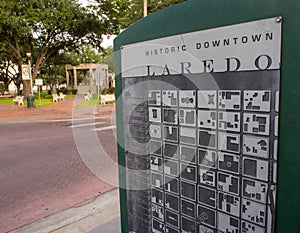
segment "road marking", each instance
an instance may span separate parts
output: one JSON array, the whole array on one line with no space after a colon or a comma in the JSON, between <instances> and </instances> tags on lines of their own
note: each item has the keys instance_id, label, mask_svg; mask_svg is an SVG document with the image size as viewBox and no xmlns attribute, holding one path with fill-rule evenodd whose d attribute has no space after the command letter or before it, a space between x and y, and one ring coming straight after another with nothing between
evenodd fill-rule
<instances>
[{"instance_id":1,"label":"road marking","mask_svg":"<svg viewBox=\"0 0 300 233\"><path fill-rule=\"evenodd\" d=\"M22 121L21 120L15 121L10 121L1 122L0 120L0 125L5 124L28 124L45 123L52 123L69 122L87 121L101 119L110 119L114 120L116 118L109 116L104 116L102 117L83 118L73 118L57 119L53 119L39 120L35 120L33 121L29 119L30 120Z\"/></svg>"},{"instance_id":2,"label":"road marking","mask_svg":"<svg viewBox=\"0 0 300 233\"><path fill-rule=\"evenodd\" d=\"M116 127L116 125L112 125L110 126L103 127L92 129L95 131L102 131L106 130L115 129Z\"/></svg>"},{"instance_id":3,"label":"road marking","mask_svg":"<svg viewBox=\"0 0 300 233\"><path fill-rule=\"evenodd\" d=\"M101 124L105 124L105 122L96 122L92 123L88 123L75 125L68 126L71 128L76 128L88 126L97 125Z\"/></svg>"}]
</instances>

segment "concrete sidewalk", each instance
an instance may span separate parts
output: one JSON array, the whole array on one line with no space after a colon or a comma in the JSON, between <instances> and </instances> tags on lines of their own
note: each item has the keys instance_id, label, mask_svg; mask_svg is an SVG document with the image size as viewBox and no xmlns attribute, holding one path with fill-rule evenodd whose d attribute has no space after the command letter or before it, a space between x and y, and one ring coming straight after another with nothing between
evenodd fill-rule
<instances>
[{"instance_id":1,"label":"concrete sidewalk","mask_svg":"<svg viewBox=\"0 0 300 233\"><path fill-rule=\"evenodd\" d=\"M11 233L80 233L120 233L119 200L118 188L111 191L103 194L99 196L93 201L85 205L79 207L71 208L35 222L10 232Z\"/></svg>"},{"instance_id":2,"label":"concrete sidewalk","mask_svg":"<svg viewBox=\"0 0 300 233\"><path fill-rule=\"evenodd\" d=\"M115 104L98 105L98 109L96 106L78 106L79 103L83 101L83 96L76 96L76 97L61 101L57 103L57 102L47 106L34 108L27 108L27 106L22 106L4 104L0 104L0 123L33 122L31 121L39 122L53 120L66 119L91 118L95 118L99 117L115 115Z\"/></svg>"}]
</instances>

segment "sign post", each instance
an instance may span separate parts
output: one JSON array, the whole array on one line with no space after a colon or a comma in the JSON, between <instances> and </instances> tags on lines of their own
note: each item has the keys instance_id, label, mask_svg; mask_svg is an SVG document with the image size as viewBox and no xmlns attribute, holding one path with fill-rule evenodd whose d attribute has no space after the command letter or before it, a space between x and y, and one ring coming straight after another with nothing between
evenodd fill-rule
<instances>
[{"instance_id":1,"label":"sign post","mask_svg":"<svg viewBox=\"0 0 300 233\"><path fill-rule=\"evenodd\" d=\"M39 93L39 101L41 107L41 100L40 93L40 89L43 84L43 80L41 79L35 79L35 83L38 87Z\"/></svg>"},{"instance_id":2,"label":"sign post","mask_svg":"<svg viewBox=\"0 0 300 233\"><path fill-rule=\"evenodd\" d=\"M98 114L100 110L100 97L101 81L101 76L99 68L97 69L93 69L93 73L95 77L96 81L97 93L97 106L95 112L95 114Z\"/></svg>"},{"instance_id":3,"label":"sign post","mask_svg":"<svg viewBox=\"0 0 300 233\"><path fill-rule=\"evenodd\" d=\"M297 233L299 228L299 214L294 207L300 204L300 189L294 185L300 178L297 165L300 161L296 154L300 154L298 143L299 133L299 109L290 106L296 106L300 98L298 90L299 82L297 65L300 61L297 52L300 48L298 41L300 37L295 19L299 19L300 4L291 0L283 7L278 0L268 0L263 2L256 0L250 2L231 0L225 2L192 0L156 13L138 22L115 39L114 46L116 53L115 67L116 77L118 151L122 232L191 232L210 233L223 232L280 233L288 229L292 233Z\"/></svg>"}]
</instances>

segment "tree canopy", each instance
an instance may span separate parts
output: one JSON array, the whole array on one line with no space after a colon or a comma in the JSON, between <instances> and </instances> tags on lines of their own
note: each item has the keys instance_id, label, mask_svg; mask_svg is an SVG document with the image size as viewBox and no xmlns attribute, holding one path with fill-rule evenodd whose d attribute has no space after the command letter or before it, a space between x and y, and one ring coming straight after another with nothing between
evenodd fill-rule
<instances>
[{"instance_id":1,"label":"tree canopy","mask_svg":"<svg viewBox=\"0 0 300 233\"><path fill-rule=\"evenodd\" d=\"M98 4L94 4L91 6L98 14L106 23L110 27L110 31L115 34L119 34L120 30L124 29L137 21L143 17L143 0L93 0ZM188 0L148 0L148 12L149 14L177 3L183 2Z\"/></svg>"},{"instance_id":2,"label":"tree canopy","mask_svg":"<svg viewBox=\"0 0 300 233\"><path fill-rule=\"evenodd\" d=\"M143 0L93 0L94 4L87 9L80 5L77 0L0 0L0 63L4 65L9 65L14 68L18 66L18 72L16 77L11 78L19 89L21 83L24 84L23 90L25 95L29 94L30 90L30 82L22 80L22 65L30 61L32 68L32 78L34 81L43 66L49 59L48 70L55 65L60 65L55 63L55 59L60 58L61 51L77 51L80 56L80 51L84 54L91 53L93 49L101 50L102 35L118 34L121 30L126 28L131 24L143 17ZM182 2L186 0L148 0L148 12L150 13L176 3ZM82 56L86 58L80 60L87 62L99 62L98 57ZM111 64L113 65L112 56L107 56L105 59ZM105 53L114 51L111 49L102 52L102 57L109 54ZM90 47L83 47L86 43ZM8 70L1 66L3 71Z\"/></svg>"},{"instance_id":3,"label":"tree canopy","mask_svg":"<svg viewBox=\"0 0 300 233\"><path fill-rule=\"evenodd\" d=\"M5 52L11 55L18 66L20 71L23 64L26 58L26 53L31 53L32 75L34 81L41 67L47 59L56 55L60 50L65 49L77 48L84 44L89 44L96 48L101 49L102 35L108 33L107 28L106 21L100 19L92 13L87 11L74 0L0 0L0 41L6 49ZM24 92L28 92L28 83L24 88ZM21 71L17 79L21 79Z\"/></svg>"},{"instance_id":4,"label":"tree canopy","mask_svg":"<svg viewBox=\"0 0 300 233\"><path fill-rule=\"evenodd\" d=\"M65 83L65 64L70 64L76 66L82 63L106 63L103 61L103 57L107 49L103 49L102 56L90 45L83 45L80 47L72 50L66 51L61 51L56 55L48 59L43 66L40 71L40 76L44 81L44 83L49 85L52 91L55 84L60 84ZM81 77L79 72L78 77L79 82Z\"/></svg>"},{"instance_id":5,"label":"tree canopy","mask_svg":"<svg viewBox=\"0 0 300 233\"><path fill-rule=\"evenodd\" d=\"M15 61L11 55L12 54L7 53L7 51L5 45L0 43L0 81L2 81L4 86L4 89L7 90L10 83L13 82L18 87L19 87L21 83L17 76L17 68L15 64Z\"/></svg>"}]
</instances>

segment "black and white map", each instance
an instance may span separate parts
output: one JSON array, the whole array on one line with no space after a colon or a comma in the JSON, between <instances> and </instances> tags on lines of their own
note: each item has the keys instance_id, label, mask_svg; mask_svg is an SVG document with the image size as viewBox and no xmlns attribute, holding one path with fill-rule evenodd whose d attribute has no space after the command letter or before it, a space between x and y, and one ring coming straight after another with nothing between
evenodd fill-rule
<instances>
[{"instance_id":1,"label":"black and white map","mask_svg":"<svg viewBox=\"0 0 300 233\"><path fill-rule=\"evenodd\" d=\"M203 67L212 72L195 72L177 73L167 66L167 54L161 61L162 72L153 71L145 59L146 74L142 76L140 67L127 71L124 64L123 91L124 133L127 169L131 169L127 175L127 189L129 230L133 232L178 233L274 233L274 225L276 200L279 97L280 77L279 64L274 64L280 59L278 49L271 49L276 45L280 47L280 25L276 25L275 19L267 19L261 27L254 22L244 25L247 33L257 27L263 32L266 26L273 34L266 38L272 42L264 41L266 48L261 51L254 61L256 67L248 65L243 66L242 58L227 60L235 68L224 72L214 70L207 62ZM163 48L167 46L172 39L161 40ZM186 66L182 63L182 70L192 71L192 65ZM240 24L237 28L232 25L232 33L244 26ZM242 51L253 48L253 42L249 44ZM214 35L220 35L217 29ZM256 50L262 49L260 44ZM146 43L144 47L151 46Z\"/></svg>"}]
</instances>

